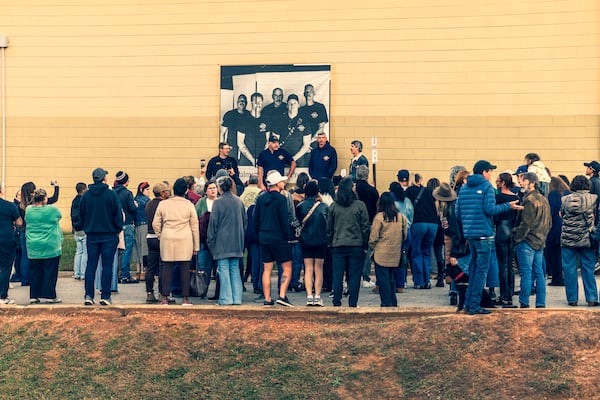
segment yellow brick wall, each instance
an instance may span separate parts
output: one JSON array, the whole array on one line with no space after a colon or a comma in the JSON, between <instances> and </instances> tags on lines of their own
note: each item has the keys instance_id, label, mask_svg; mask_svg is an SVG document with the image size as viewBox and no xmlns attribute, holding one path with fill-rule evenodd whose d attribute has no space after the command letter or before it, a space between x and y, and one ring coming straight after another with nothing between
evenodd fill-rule
<instances>
[{"instance_id":1,"label":"yellow brick wall","mask_svg":"<svg viewBox=\"0 0 600 400\"><path fill-rule=\"evenodd\" d=\"M452 164L471 166L475 160L486 157L504 169L518 166L526 152L537 151L552 171L570 176L583 172L582 162L600 158L600 4L597 0L549 1L508 0L489 3L469 0L340 1L290 0L203 1L197 0L143 0L136 3L115 1L0 0L0 33L9 37L10 45L6 50L7 198L27 179L46 187L50 178L58 179L64 190L59 204L66 218L76 181L88 181L91 170L100 164L112 173L125 168L133 181L173 179L184 174L196 174L200 158L210 158L218 141L220 65L319 63L331 64L331 142L338 148L341 168L349 163L348 143L354 139L362 140L369 158L371 137L379 138L378 188L382 192L400 167L421 173L426 179L436 176L445 181Z\"/></svg>"}]
</instances>

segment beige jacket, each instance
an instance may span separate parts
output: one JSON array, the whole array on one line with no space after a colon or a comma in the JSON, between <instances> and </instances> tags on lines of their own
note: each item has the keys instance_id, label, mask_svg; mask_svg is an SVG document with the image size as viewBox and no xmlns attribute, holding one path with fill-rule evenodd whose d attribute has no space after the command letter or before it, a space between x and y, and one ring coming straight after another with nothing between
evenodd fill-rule
<instances>
[{"instance_id":1,"label":"beige jacket","mask_svg":"<svg viewBox=\"0 0 600 400\"><path fill-rule=\"evenodd\" d=\"M180 261L190 261L192 257L192 251L199 251L199 230L198 217L194 205L188 200L182 197L172 197L159 203L152 225L154 230L160 241L160 252L161 260L169 262Z\"/></svg>"},{"instance_id":2,"label":"beige jacket","mask_svg":"<svg viewBox=\"0 0 600 400\"><path fill-rule=\"evenodd\" d=\"M397 222L384 222L383 217L383 213L380 212L375 215L371 228L369 240L369 246L373 251L374 260L379 266L386 267L398 267L400 260L402 242L406 239L408 227L408 222L404 215L398 212L398 218Z\"/></svg>"}]
</instances>

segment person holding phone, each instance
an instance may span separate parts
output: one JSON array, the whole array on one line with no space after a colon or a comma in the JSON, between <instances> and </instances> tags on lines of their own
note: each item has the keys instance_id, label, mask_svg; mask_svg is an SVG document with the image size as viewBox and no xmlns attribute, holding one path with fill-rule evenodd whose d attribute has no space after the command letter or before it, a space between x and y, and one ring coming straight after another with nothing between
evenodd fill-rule
<instances>
[{"instance_id":1,"label":"person holding phone","mask_svg":"<svg viewBox=\"0 0 600 400\"><path fill-rule=\"evenodd\" d=\"M229 155L231 150L231 146L225 142L221 142L219 145L219 154L209 160L206 170L206 179L207 181L214 177L219 170L223 169L227 171L229 175L235 183L238 197L243 192L244 186L239 177L239 170L237 160Z\"/></svg>"}]
</instances>

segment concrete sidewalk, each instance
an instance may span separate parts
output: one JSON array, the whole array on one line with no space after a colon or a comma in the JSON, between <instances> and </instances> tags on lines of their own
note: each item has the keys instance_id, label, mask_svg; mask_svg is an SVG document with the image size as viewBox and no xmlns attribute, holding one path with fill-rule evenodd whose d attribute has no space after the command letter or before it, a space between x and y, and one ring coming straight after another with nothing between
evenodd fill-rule
<instances>
[{"instance_id":1,"label":"concrete sidewalk","mask_svg":"<svg viewBox=\"0 0 600 400\"><path fill-rule=\"evenodd\" d=\"M410 286L397 296L399 308L441 308L451 312L455 307L449 305L449 286L447 285L443 288L432 287L428 290L420 290L414 289ZM71 272L61 272L57 284L57 294L62 300L63 305L83 305L84 297L84 282L71 278ZM145 284L143 282L136 284L119 284L118 293L113 293L112 298L113 306L130 306L145 305L146 294L145 289ZM564 287L547 286L546 308L560 308L573 310L578 308L568 306ZM370 289L360 287L359 306L363 308L372 308L379 309L380 304L379 295ZM20 306L37 307L29 305L29 287L23 287L16 283L11 283L12 287L9 291L9 297L15 299L16 304ZM261 303L253 303L257 295L253 294L252 284L248 282L244 286L248 289L243 295L243 306L265 308ZM288 297L294 306L306 308L306 292L300 292L288 291ZM194 305L205 306L214 306L217 302L198 298L190 298ZM580 280L579 291L579 308L588 309L583 292L583 288ZM323 293L322 297L326 308L333 308L328 293ZM276 298L277 277L274 273L272 280L272 292ZM215 281L211 281L208 295L213 296ZM347 297L342 297L342 308L348 308ZM513 302L518 305L518 297L514 296ZM599 288L600 286L600 277L595 277ZM530 300L531 305L535 305L533 296ZM95 299L97 305L99 300L98 293ZM412 280L409 273L408 281L409 285ZM181 304L181 298L177 298L177 303ZM516 289L519 285L517 276ZM155 282L155 292L158 286Z\"/></svg>"}]
</instances>

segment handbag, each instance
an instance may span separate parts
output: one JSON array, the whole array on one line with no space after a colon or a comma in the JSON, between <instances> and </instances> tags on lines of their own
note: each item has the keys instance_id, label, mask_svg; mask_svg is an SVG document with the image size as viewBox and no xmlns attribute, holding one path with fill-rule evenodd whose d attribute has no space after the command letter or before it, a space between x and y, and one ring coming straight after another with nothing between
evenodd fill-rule
<instances>
[{"instance_id":1,"label":"handbag","mask_svg":"<svg viewBox=\"0 0 600 400\"><path fill-rule=\"evenodd\" d=\"M207 293L209 284L209 280L204 271L190 271L190 291L189 295L192 297L196 297L205 298Z\"/></svg>"}]
</instances>

